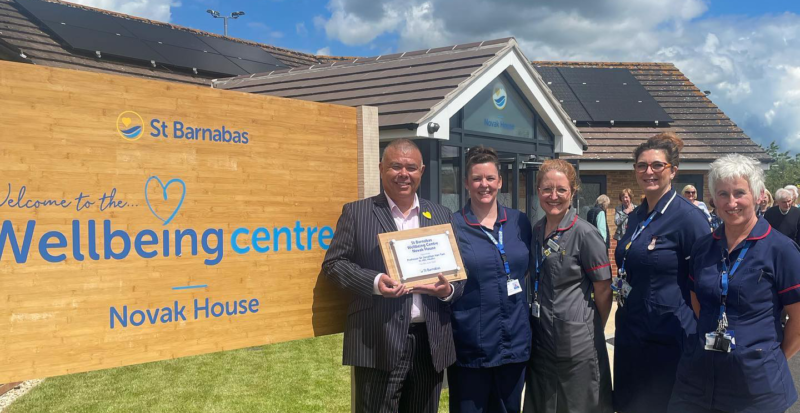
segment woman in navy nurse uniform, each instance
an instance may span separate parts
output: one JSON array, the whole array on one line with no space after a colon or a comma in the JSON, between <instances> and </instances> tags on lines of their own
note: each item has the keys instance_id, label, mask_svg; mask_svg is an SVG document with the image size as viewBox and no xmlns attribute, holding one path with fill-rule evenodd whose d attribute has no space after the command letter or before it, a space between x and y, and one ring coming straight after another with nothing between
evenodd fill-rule
<instances>
[{"instance_id":1,"label":"woman in navy nurse uniform","mask_svg":"<svg viewBox=\"0 0 800 413\"><path fill-rule=\"evenodd\" d=\"M638 146L634 152L634 171L637 182L646 198L629 216L627 232L618 243L615 254L619 275L613 279L614 288L618 290L619 304L616 314L616 327L614 349L614 409L621 413L653 413L666 412L684 342L695 332L696 323L687 287L690 251L697 239L710 233L708 222L703 212L672 189L672 180L677 174L682 141L673 134L664 133L652 137Z\"/></svg>"},{"instance_id":2,"label":"woman in navy nurse uniform","mask_svg":"<svg viewBox=\"0 0 800 413\"><path fill-rule=\"evenodd\" d=\"M686 348L680 362L669 411L675 413L712 412L775 413L785 411L798 399L787 362L800 348L800 248L786 236L771 228L766 220L755 215L759 200L764 192L763 174L759 162L741 155L728 155L712 163L709 175L710 190L723 224L713 234L698 241L692 250L690 280L694 311L698 314L697 339ZM784 307L790 316L784 331L781 327L780 314Z\"/></svg>"},{"instance_id":3,"label":"woman in navy nurse uniform","mask_svg":"<svg viewBox=\"0 0 800 413\"><path fill-rule=\"evenodd\" d=\"M448 370L451 412L520 412L526 364L530 356L531 339L525 277L529 268L531 228L529 219L522 212L504 207L497 202L497 193L502 187L499 160L494 150L480 146L468 150L466 158L465 185L469 193L469 200L464 208L453 215L459 246L468 277L462 297L452 305L452 321L457 360Z\"/></svg>"}]
</instances>

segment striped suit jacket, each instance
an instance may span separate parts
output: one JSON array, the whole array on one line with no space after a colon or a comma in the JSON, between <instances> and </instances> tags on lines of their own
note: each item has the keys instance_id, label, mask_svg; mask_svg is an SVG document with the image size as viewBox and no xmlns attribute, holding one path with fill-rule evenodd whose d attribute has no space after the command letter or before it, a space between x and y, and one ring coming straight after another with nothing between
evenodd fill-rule
<instances>
[{"instance_id":1,"label":"striped suit jacket","mask_svg":"<svg viewBox=\"0 0 800 413\"><path fill-rule=\"evenodd\" d=\"M412 294L397 298L386 298L373 294L374 279L380 273L386 273L386 268L379 248L378 233L397 231L386 196L382 194L361 200L344 205L342 214L337 224L336 232L324 259L322 271L329 279L342 288L354 294L349 306L344 335L343 364L354 366L374 368L390 371L398 362L405 344L411 318ZM456 357L450 320L451 312L450 303L428 295L422 295L422 312L425 318L434 367L440 371L453 363ZM420 227L450 223L452 214L447 208L420 198ZM456 282L454 287L453 301L463 293L463 282ZM421 214L426 211L431 213L430 220Z\"/></svg>"}]
</instances>

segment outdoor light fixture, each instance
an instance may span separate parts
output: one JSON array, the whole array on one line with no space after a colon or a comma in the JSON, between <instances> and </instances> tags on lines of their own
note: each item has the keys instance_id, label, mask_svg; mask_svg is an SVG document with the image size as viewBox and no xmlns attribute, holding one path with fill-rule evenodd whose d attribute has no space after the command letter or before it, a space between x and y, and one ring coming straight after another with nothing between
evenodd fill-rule
<instances>
[{"instance_id":1,"label":"outdoor light fixture","mask_svg":"<svg viewBox=\"0 0 800 413\"><path fill-rule=\"evenodd\" d=\"M228 16L222 16L217 10L208 9L207 11L212 17L217 18L222 18L224 21L224 36L227 37L228 35L228 19L238 19L238 17L245 15L245 11L237 11L232 13Z\"/></svg>"},{"instance_id":2,"label":"outdoor light fixture","mask_svg":"<svg viewBox=\"0 0 800 413\"><path fill-rule=\"evenodd\" d=\"M433 122L429 122L427 125L427 130L429 134L432 134L436 132L440 129L440 125L437 123Z\"/></svg>"}]
</instances>

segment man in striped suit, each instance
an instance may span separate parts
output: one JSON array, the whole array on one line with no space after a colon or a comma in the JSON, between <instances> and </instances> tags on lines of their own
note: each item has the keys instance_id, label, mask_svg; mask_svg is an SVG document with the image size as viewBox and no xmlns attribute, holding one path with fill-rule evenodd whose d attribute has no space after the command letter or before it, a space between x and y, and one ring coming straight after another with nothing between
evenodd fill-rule
<instances>
[{"instance_id":1,"label":"man in striped suit","mask_svg":"<svg viewBox=\"0 0 800 413\"><path fill-rule=\"evenodd\" d=\"M334 236L321 268L328 278L354 296L349 306L344 335L343 364L354 366L355 412L384 413L405 412L414 413L437 412L444 371L456 358L450 321L450 302L458 298L463 290L463 283L450 284L442 277L434 284L414 287L412 291L388 276L380 251L377 234L449 223L452 215L447 208L417 197L416 192L425 168L419 148L411 140L401 139L388 144L380 164L381 181L385 193L345 205Z\"/></svg>"}]
</instances>

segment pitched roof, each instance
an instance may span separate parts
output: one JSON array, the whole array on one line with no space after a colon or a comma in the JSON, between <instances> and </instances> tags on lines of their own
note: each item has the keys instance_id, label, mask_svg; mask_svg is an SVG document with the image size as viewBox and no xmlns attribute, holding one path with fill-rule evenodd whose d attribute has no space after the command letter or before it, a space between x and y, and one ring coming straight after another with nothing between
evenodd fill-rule
<instances>
[{"instance_id":1,"label":"pitched roof","mask_svg":"<svg viewBox=\"0 0 800 413\"><path fill-rule=\"evenodd\" d=\"M348 60L275 71L269 73L239 76L214 81L214 87L224 89L351 106L369 105L379 107L379 122L382 128L402 127L418 123L435 106L493 61L499 53L511 46L512 38L496 40Z\"/></svg>"},{"instance_id":2,"label":"pitched roof","mask_svg":"<svg viewBox=\"0 0 800 413\"><path fill-rule=\"evenodd\" d=\"M663 132L673 132L683 139L685 146L681 153L682 160L706 162L710 162L727 153L737 153L753 157L763 162L771 162L769 155L745 133L672 63L575 62L533 61L534 68L542 67L621 68L629 69L634 76L674 120L670 125L657 127L618 125L614 126L594 125L577 127L590 146L581 156L563 156L572 159L605 161L622 160L630 160L636 146L651 136Z\"/></svg>"},{"instance_id":3,"label":"pitched roof","mask_svg":"<svg viewBox=\"0 0 800 413\"><path fill-rule=\"evenodd\" d=\"M161 80L200 84L210 84L212 76L203 74L195 75L187 71L174 70L160 65L154 68L148 65L116 59L101 59L76 52L63 45L34 20L29 17L15 0L0 0L0 58L10 59L55 67L135 76ZM291 67L304 66L335 60L338 58L322 57L233 38L225 37L225 39L260 47L276 57L279 61ZM127 15L56 0L42 0L132 20L140 21L157 26L167 27L206 36L223 37L215 34Z\"/></svg>"}]
</instances>

